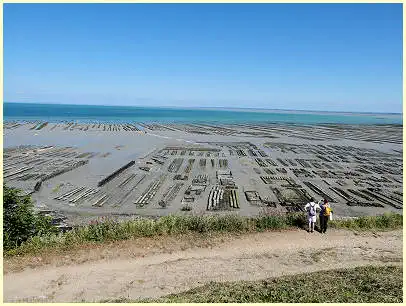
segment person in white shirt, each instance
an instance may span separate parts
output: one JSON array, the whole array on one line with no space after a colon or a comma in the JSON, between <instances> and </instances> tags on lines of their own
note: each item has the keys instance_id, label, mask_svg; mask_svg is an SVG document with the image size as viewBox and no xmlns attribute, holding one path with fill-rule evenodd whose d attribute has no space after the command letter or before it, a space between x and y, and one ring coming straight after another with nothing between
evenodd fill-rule
<instances>
[{"instance_id":1,"label":"person in white shirt","mask_svg":"<svg viewBox=\"0 0 406 306\"><path fill-rule=\"evenodd\" d=\"M314 228L316 223L317 211L321 209L319 205L319 204L314 202L314 198L311 198L310 202L305 205L305 210L307 211L307 215L309 224L309 232L313 233L314 232Z\"/></svg>"}]
</instances>

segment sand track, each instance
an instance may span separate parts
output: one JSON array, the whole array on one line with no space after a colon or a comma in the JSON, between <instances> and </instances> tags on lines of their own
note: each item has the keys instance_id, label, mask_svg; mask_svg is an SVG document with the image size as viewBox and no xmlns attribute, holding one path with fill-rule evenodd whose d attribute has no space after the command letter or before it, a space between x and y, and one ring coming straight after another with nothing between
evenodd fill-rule
<instances>
[{"instance_id":1,"label":"sand track","mask_svg":"<svg viewBox=\"0 0 406 306\"><path fill-rule=\"evenodd\" d=\"M379 233L355 234L349 231L333 230L325 236L318 233L311 234L300 230L285 232L271 232L251 234L208 248L193 248L172 252L150 253L141 257L133 258L111 257L107 259L91 261L81 264L75 264L62 266L46 265L42 267L28 268L20 272L11 272L4 275L4 302L22 301L53 302L93 302L105 299L124 297L134 299L146 297L157 297L171 293L177 293L213 281L255 280L284 275L347 267L352 267L370 264L386 264L393 263L402 264L402 231Z\"/></svg>"}]
</instances>

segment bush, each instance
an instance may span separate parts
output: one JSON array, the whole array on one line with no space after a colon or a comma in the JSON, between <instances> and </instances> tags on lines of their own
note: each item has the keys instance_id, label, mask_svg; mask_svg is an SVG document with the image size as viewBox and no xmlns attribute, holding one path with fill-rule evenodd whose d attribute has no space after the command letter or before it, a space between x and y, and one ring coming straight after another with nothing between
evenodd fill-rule
<instances>
[{"instance_id":1,"label":"bush","mask_svg":"<svg viewBox=\"0 0 406 306\"><path fill-rule=\"evenodd\" d=\"M345 228L355 230L388 230L401 228L403 225L403 216L399 214L391 213L384 213L386 214L375 216L365 216L352 219L342 220L334 220L329 223L334 228Z\"/></svg>"},{"instance_id":2,"label":"bush","mask_svg":"<svg viewBox=\"0 0 406 306\"><path fill-rule=\"evenodd\" d=\"M293 214L288 214L286 217L286 221L287 225L304 229L307 228L308 224L306 214L300 213L291 213Z\"/></svg>"},{"instance_id":3,"label":"bush","mask_svg":"<svg viewBox=\"0 0 406 306\"><path fill-rule=\"evenodd\" d=\"M287 227L286 217L274 216L263 216L255 219L256 223L256 228L258 231L262 231L270 229L282 229Z\"/></svg>"},{"instance_id":4,"label":"bush","mask_svg":"<svg viewBox=\"0 0 406 306\"><path fill-rule=\"evenodd\" d=\"M9 250L17 247L30 238L36 236L41 236L50 233L56 233L57 229L52 225L49 217L47 217L35 214L33 208L33 204L29 196L20 196L21 191L17 189L3 186L3 246L4 250Z\"/></svg>"},{"instance_id":5,"label":"bush","mask_svg":"<svg viewBox=\"0 0 406 306\"><path fill-rule=\"evenodd\" d=\"M270 230L276 230L290 228L302 228L307 225L305 214L301 213L288 214L272 213L264 213L255 217L246 217L235 215L171 215L154 219L143 218L121 222L104 217L96 221L92 221L89 225L77 228L66 233L55 234L48 230L40 230L32 231L18 243L10 243L8 249L15 248L5 254L12 255L36 252L42 249L53 247L63 249L83 244L123 240L141 237L150 237L161 235L186 234L192 232L205 234L206 233L220 232L239 233ZM386 214L382 216L364 217L348 220L337 220L331 221L331 227L364 230L390 230L402 227L402 215L396 214ZM24 202L31 203L25 197Z\"/></svg>"}]
</instances>

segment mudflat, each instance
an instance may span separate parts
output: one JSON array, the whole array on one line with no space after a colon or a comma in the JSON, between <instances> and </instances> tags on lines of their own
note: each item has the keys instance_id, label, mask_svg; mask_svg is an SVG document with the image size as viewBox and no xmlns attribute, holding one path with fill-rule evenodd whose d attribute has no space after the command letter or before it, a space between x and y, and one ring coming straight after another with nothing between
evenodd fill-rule
<instances>
[{"instance_id":1,"label":"mudflat","mask_svg":"<svg viewBox=\"0 0 406 306\"><path fill-rule=\"evenodd\" d=\"M312 196L317 200L328 197L336 218L379 214L389 211L403 213L402 170L402 125L340 125L336 124L314 125L270 124L206 124L86 123L10 122L4 123L4 179L8 186L21 188L34 199L37 209L54 216L55 220L63 220L65 225L84 224L98 217L105 216L124 219L142 216L152 217L173 214L238 214L244 216L251 216L263 213L283 213L302 210Z\"/></svg>"}]
</instances>

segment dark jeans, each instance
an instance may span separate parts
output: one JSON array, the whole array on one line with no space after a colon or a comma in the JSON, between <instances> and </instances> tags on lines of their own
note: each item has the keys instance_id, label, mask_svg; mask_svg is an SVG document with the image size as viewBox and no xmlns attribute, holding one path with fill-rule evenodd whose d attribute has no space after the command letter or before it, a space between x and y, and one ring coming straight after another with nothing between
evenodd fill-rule
<instances>
[{"instance_id":1,"label":"dark jeans","mask_svg":"<svg viewBox=\"0 0 406 306\"><path fill-rule=\"evenodd\" d=\"M323 215L321 216L320 217L320 228L321 226L320 231L323 233L325 233L327 229L328 224L329 216L325 216Z\"/></svg>"}]
</instances>

